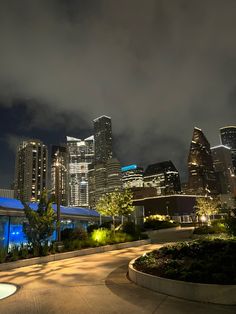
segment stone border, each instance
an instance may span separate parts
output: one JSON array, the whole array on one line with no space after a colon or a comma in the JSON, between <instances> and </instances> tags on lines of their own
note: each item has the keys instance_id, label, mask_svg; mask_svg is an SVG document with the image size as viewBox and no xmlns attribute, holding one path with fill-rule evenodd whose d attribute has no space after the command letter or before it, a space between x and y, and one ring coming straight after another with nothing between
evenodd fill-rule
<instances>
[{"instance_id":1,"label":"stone border","mask_svg":"<svg viewBox=\"0 0 236 314\"><path fill-rule=\"evenodd\" d=\"M140 246L152 243L150 239L147 240L141 240L129 242L115 244L113 245L109 245L92 248L89 248L73 251L61 253L52 254L47 256L30 258L28 259L19 260L14 262L2 263L0 265L0 271L4 271L22 267L51 262L74 257L93 254L106 252L109 251L122 249L127 248Z\"/></svg>"},{"instance_id":2,"label":"stone border","mask_svg":"<svg viewBox=\"0 0 236 314\"><path fill-rule=\"evenodd\" d=\"M129 264L128 274L131 281L132 281L138 285L160 293L193 301L205 302L210 303L228 305L236 305L236 285L228 285L206 284L195 283L180 281L159 277L141 272L135 269L134 269L133 265L136 259L133 259Z\"/></svg>"}]
</instances>

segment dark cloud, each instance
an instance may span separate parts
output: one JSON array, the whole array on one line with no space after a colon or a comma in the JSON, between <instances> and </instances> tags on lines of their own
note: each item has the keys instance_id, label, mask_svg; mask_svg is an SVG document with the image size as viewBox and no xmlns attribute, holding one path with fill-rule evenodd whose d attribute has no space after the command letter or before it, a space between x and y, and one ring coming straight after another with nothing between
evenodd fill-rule
<instances>
[{"instance_id":1,"label":"dark cloud","mask_svg":"<svg viewBox=\"0 0 236 314\"><path fill-rule=\"evenodd\" d=\"M27 123L27 127L35 131L41 129L50 131L53 127L80 134L84 129L91 129L91 122L93 118L102 114L111 115L117 145L116 150L123 162L133 161L152 162L164 159L172 159L178 165L182 165L188 149L193 126L197 125L203 129L213 145L218 143L218 128L226 124L235 124L235 110L236 44L235 40L236 22L236 0L161 0L94 0L74 1L58 0L18 1L9 0L0 2L0 37L1 45L0 68L0 94L2 106L11 106L14 99L24 99L30 119Z\"/></svg>"}]
</instances>

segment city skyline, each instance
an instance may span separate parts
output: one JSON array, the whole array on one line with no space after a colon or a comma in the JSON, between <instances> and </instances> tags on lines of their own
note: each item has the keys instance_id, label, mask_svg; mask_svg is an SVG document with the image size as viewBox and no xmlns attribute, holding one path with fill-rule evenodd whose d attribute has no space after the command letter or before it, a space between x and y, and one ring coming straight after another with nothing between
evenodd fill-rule
<instances>
[{"instance_id":1,"label":"city skyline","mask_svg":"<svg viewBox=\"0 0 236 314\"><path fill-rule=\"evenodd\" d=\"M68 135L62 135L62 140L56 142L48 142L48 136L45 141L43 136L39 137L21 137L13 139L12 140L10 152L9 154L12 155L12 168L9 168L8 175L3 181L3 176L0 176L0 180L1 188L5 188L9 189L14 184L15 166L15 160L18 146L25 140L39 140L45 143L50 153L53 146L66 145ZM186 148L185 163L181 161L181 165L179 167L177 166L180 176L182 184L183 183L188 181L188 156L191 142L191 138ZM118 158L121 162L121 166L126 166L133 163L137 164L145 168L150 164L157 162L162 162L166 160L170 160L171 159L167 154L165 159L150 159L150 161L142 162L142 155L140 158L129 160L127 162ZM218 142L215 143L216 146L221 145L220 131L222 128L231 127L235 128L235 126L224 126L219 128L218 133ZM87 134L84 136L89 138L93 132L90 128L89 131L85 130L82 131L81 134ZM119 153L116 154L117 148L114 144L113 147L115 156L119 156ZM173 159L174 164L178 165L180 164ZM210 144L211 147L214 147L211 143ZM190 135L193 130L190 130ZM199 127L194 127L193 129L198 128ZM114 142L114 135L113 140ZM1 170L1 164L0 167ZM9 162L9 157L8 160Z\"/></svg>"},{"instance_id":2,"label":"city skyline","mask_svg":"<svg viewBox=\"0 0 236 314\"><path fill-rule=\"evenodd\" d=\"M212 0L200 1L172 0L168 1L154 0L144 1L140 0L118 1L111 0L83 1L43 1L25 2L20 5L18 1L13 0L0 3L0 35L2 47L0 61L0 114L1 118L0 133L1 150L0 175L0 187L7 187L13 180L14 154L16 143L25 138L38 138L48 145L62 143L66 134L83 139L91 134L92 120L102 114L112 116L115 153L123 164L138 162L141 166L164 160L171 159L184 178L187 174L186 163L193 126L202 128L212 146L219 144L218 130L223 126L235 125L235 81L236 69L235 64L236 46L234 38L236 5L235 1L229 0L222 6L222 0L214 0L214 10L212 10Z\"/></svg>"}]
</instances>

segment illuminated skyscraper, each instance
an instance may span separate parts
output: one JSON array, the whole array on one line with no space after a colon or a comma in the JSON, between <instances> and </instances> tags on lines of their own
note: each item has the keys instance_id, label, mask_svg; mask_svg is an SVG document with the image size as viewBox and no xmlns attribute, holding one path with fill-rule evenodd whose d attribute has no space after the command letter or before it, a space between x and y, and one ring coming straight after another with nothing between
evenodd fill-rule
<instances>
[{"instance_id":1,"label":"illuminated skyscraper","mask_svg":"<svg viewBox=\"0 0 236 314\"><path fill-rule=\"evenodd\" d=\"M59 167L58 165L59 177L59 189L60 203L65 206L68 206L69 192L68 172L69 158L68 150L66 146L67 145L52 145L51 152L51 186L52 194L55 195L56 187L56 164L58 161Z\"/></svg>"},{"instance_id":2,"label":"illuminated skyscraper","mask_svg":"<svg viewBox=\"0 0 236 314\"><path fill-rule=\"evenodd\" d=\"M234 166L234 173L236 176L236 126L227 126L221 128L220 131L221 140L222 144L230 148L231 149L233 168Z\"/></svg>"},{"instance_id":3,"label":"illuminated skyscraper","mask_svg":"<svg viewBox=\"0 0 236 314\"><path fill-rule=\"evenodd\" d=\"M188 180L189 188L190 192L194 194L203 194L201 195L210 194L217 194L217 186L216 177L213 166L213 162L211 152L210 145L201 129L195 127L193 133L188 160L189 182Z\"/></svg>"},{"instance_id":4,"label":"illuminated skyscraper","mask_svg":"<svg viewBox=\"0 0 236 314\"><path fill-rule=\"evenodd\" d=\"M67 137L67 145L69 153L69 204L72 206L78 206L87 207L89 204L88 169L89 164L93 163L94 159L94 138L95 137L91 136L83 140L71 137Z\"/></svg>"},{"instance_id":5,"label":"illuminated skyscraper","mask_svg":"<svg viewBox=\"0 0 236 314\"><path fill-rule=\"evenodd\" d=\"M46 146L39 140L28 140L22 142L19 146L17 150L16 157L15 180L14 188L15 192L15 197L25 202L32 202L39 201L43 190L47 187L47 178L48 156L48 151Z\"/></svg>"},{"instance_id":6,"label":"illuminated skyscraper","mask_svg":"<svg viewBox=\"0 0 236 314\"><path fill-rule=\"evenodd\" d=\"M217 178L218 186L220 194L233 194L234 192L234 186L235 178L233 175L233 168L231 152L229 147L221 145L210 148L211 149L213 161L213 164Z\"/></svg>"},{"instance_id":7,"label":"illuminated skyscraper","mask_svg":"<svg viewBox=\"0 0 236 314\"><path fill-rule=\"evenodd\" d=\"M157 195L165 195L179 193L181 190L181 186L180 182L179 173L178 171L172 162L173 161L163 161L165 162L161 162L153 164L148 166L144 173L144 187L153 187L157 189Z\"/></svg>"},{"instance_id":8,"label":"illuminated skyscraper","mask_svg":"<svg viewBox=\"0 0 236 314\"><path fill-rule=\"evenodd\" d=\"M103 116L97 118L93 120L94 124L94 131L95 151L95 163L97 164L102 163L106 163L108 159L112 158L112 131L111 118L107 116L103 115Z\"/></svg>"}]
</instances>

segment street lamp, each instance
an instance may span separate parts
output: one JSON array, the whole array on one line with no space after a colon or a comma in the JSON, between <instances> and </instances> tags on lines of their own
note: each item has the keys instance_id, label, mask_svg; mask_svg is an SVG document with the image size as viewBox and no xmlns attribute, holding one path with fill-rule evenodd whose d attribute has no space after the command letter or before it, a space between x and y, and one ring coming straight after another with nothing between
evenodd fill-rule
<instances>
[{"instance_id":1,"label":"street lamp","mask_svg":"<svg viewBox=\"0 0 236 314\"><path fill-rule=\"evenodd\" d=\"M57 216L56 237L57 242L61 242L61 220L60 222L61 214L60 208L61 200L61 193L60 174L60 169L66 171L67 171L65 166L60 162L58 154L59 154L58 150L55 154L56 158L55 167L55 194L56 202Z\"/></svg>"},{"instance_id":2,"label":"street lamp","mask_svg":"<svg viewBox=\"0 0 236 314\"><path fill-rule=\"evenodd\" d=\"M60 164L58 160L58 155L56 160L55 167L55 196L56 200L57 218L56 235L57 235L56 238L57 242L60 242L61 240L60 223L60 197L60 180L59 178L60 174L59 167L60 169Z\"/></svg>"}]
</instances>

